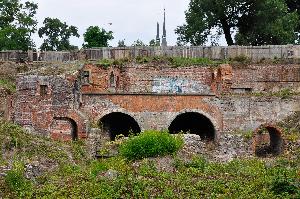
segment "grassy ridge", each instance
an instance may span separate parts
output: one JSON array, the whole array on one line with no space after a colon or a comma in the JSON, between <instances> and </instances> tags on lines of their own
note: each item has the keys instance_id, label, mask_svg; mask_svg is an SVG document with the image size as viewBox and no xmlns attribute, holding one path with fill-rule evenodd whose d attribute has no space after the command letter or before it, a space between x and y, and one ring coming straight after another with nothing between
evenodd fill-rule
<instances>
[{"instance_id":1,"label":"grassy ridge","mask_svg":"<svg viewBox=\"0 0 300 199\"><path fill-rule=\"evenodd\" d=\"M0 174L2 166L10 166L11 170L7 172L5 176L0 176L0 198L109 198L300 198L300 151L294 151L298 156L290 157L286 154L279 158L266 161L254 158L241 160L236 160L226 163L208 162L202 157L195 157L190 161L185 161L175 155L166 157L171 160L171 164L164 163L161 158L148 158L137 161L130 161L121 156L105 159L93 160L88 158L85 142L65 143L57 142L41 137L28 134L21 128L11 123L0 122L0 146L2 150L0 165ZM28 168L36 160L39 169L48 166L48 168L35 177L28 177ZM160 169L159 165L172 168L171 171Z\"/></svg>"},{"instance_id":2,"label":"grassy ridge","mask_svg":"<svg viewBox=\"0 0 300 199\"><path fill-rule=\"evenodd\" d=\"M217 66L224 63L228 63L228 61L226 60L214 61L216 60L211 60L207 58L190 58L174 57L158 56L148 57L142 56L138 56L138 57L132 60L128 58L116 59L103 59L96 61L98 62L96 63L105 68L107 68L112 65L117 66L119 67L129 63L146 64L164 65L168 65L176 68L177 67L201 66Z\"/></svg>"}]
</instances>

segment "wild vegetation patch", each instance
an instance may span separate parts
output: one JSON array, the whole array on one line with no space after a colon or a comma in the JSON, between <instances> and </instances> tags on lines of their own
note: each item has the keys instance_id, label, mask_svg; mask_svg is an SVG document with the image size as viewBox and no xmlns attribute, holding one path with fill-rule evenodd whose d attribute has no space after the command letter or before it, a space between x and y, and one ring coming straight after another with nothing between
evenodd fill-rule
<instances>
[{"instance_id":1,"label":"wild vegetation patch","mask_svg":"<svg viewBox=\"0 0 300 199\"><path fill-rule=\"evenodd\" d=\"M92 160L88 158L85 141L63 143L50 140L46 138L29 134L17 125L1 121L0 126L0 144L5 161L0 162L0 196L4 198L159 198L270 198L300 198L300 177L299 146L298 150L298 156L289 156L285 154L276 158L265 160L254 158L234 160L227 163L211 162L202 156L196 156L191 160L187 160L175 155L169 157L173 163L171 170L167 171L158 169L161 158L145 158L137 161L129 160L121 155L115 157ZM132 138L120 146L135 153L128 153L135 158L154 153L156 157L161 148L172 151L182 144L180 139L166 133L152 131ZM57 166L47 170L34 177L28 177L32 171L30 166L33 161L38 161L36 170L44 167L39 160L42 156L46 158L48 162L56 162ZM140 152L140 145L151 150L145 152ZM5 171L1 168L5 168L11 168Z\"/></svg>"},{"instance_id":2,"label":"wild vegetation patch","mask_svg":"<svg viewBox=\"0 0 300 199\"><path fill-rule=\"evenodd\" d=\"M4 88L7 92L12 93L14 93L16 91L16 87L15 83L11 80L3 78L1 78L0 81L0 88Z\"/></svg>"},{"instance_id":3,"label":"wild vegetation patch","mask_svg":"<svg viewBox=\"0 0 300 199\"><path fill-rule=\"evenodd\" d=\"M178 151L183 145L183 139L179 136L174 136L168 133L169 132L151 131L150 130L144 132L137 136L131 137L122 144L119 149L120 154L126 158L130 160L142 159L149 157L155 157L161 155L165 155L172 154Z\"/></svg>"}]
</instances>

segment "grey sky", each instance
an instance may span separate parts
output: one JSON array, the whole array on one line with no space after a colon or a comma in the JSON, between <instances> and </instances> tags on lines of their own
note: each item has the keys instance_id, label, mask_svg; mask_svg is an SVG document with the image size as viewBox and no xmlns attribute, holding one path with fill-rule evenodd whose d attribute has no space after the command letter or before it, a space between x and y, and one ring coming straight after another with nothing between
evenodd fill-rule
<instances>
[{"instance_id":1,"label":"grey sky","mask_svg":"<svg viewBox=\"0 0 300 199\"><path fill-rule=\"evenodd\" d=\"M175 45L177 36L175 35L174 30L178 25L182 25L185 21L185 17L184 12L188 7L189 0L32 0L39 5L37 16L40 28L45 17L54 17L66 22L69 25L75 25L79 30L80 38L71 39L72 44L81 47L83 40L82 36L88 26L95 25L105 28L104 29L113 31L115 39L109 45L116 46L119 40L125 39L126 45L131 45L135 40L139 39L148 44L150 40L155 38L156 32L156 21L160 22L161 28L160 35L162 32L163 12L163 8L166 7L166 13L167 39L169 45ZM42 40L35 34L34 39L38 48L41 44ZM112 22L112 26L108 24Z\"/></svg>"}]
</instances>

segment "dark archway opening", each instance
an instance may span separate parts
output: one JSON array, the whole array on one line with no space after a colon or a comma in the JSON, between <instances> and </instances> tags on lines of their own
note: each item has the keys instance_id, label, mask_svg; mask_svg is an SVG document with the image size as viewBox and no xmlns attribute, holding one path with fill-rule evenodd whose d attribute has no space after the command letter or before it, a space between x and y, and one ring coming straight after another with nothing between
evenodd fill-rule
<instances>
[{"instance_id":1,"label":"dark archway opening","mask_svg":"<svg viewBox=\"0 0 300 199\"><path fill-rule=\"evenodd\" d=\"M255 139L255 154L259 157L277 156L281 154L283 149L283 141L280 130L274 127L270 126L265 126L267 127L263 127L259 128L256 132Z\"/></svg>"},{"instance_id":2,"label":"dark archway opening","mask_svg":"<svg viewBox=\"0 0 300 199\"><path fill-rule=\"evenodd\" d=\"M135 119L128 115L123 113L118 112L114 112L107 115L100 119L100 125L104 132L110 133L109 134L111 140L115 140L116 136L121 134L125 136L129 136L129 134L133 134L135 135L141 132L141 130L138 124L135 120Z\"/></svg>"},{"instance_id":3,"label":"dark archway opening","mask_svg":"<svg viewBox=\"0 0 300 199\"><path fill-rule=\"evenodd\" d=\"M211 141L215 139L215 130L214 126L210 120L205 116L199 113L193 112L188 112L179 115L175 118L168 129L170 133L174 134L182 132L186 132L199 135L201 139Z\"/></svg>"}]
</instances>

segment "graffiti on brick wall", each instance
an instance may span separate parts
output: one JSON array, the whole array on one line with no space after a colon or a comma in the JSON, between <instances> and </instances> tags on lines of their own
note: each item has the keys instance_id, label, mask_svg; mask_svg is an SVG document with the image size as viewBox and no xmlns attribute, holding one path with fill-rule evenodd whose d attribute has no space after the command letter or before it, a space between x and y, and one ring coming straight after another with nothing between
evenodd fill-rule
<instances>
[{"instance_id":1,"label":"graffiti on brick wall","mask_svg":"<svg viewBox=\"0 0 300 199\"><path fill-rule=\"evenodd\" d=\"M152 90L153 93L164 93L183 94L209 94L210 92L210 87L206 85L200 83L193 80L186 79L182 78L166 77L159 77L153 79L153 83Z\"/></svg>"}]
</instances>

